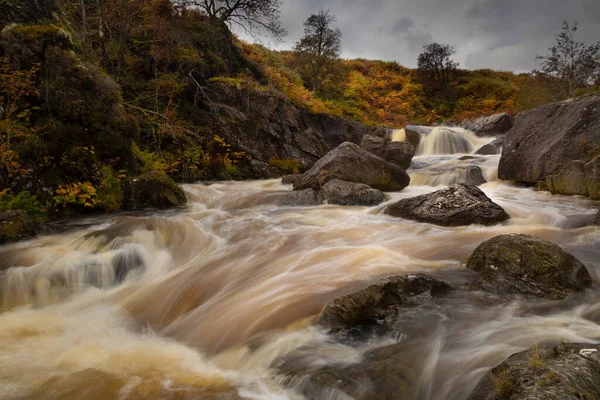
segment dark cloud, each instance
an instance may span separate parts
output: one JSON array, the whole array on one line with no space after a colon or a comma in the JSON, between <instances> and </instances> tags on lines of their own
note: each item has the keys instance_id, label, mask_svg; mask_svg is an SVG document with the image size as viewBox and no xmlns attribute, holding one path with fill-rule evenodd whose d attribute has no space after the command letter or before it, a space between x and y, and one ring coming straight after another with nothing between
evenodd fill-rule
<instances>
[{"instance_id":1,"label":"dark cloud","mask_svg":"<svg viewBox=\"0 0 600 400\"><path fill-rule=\"evenodd\" d=\"M309 15L325 8L337 17L337 25L342 31L343 57L395 60L406 66L414 67L422 46L432 42L448 43L454 46L457 51L455 58L465 69L488 68L518 71L525 71L538 67L535 55L545 53L554 41L554 34L560 30L563 20L579 23L579 36L581 40L590 44L600 40L600 0L306 0L283 0L282 23L290 33L283 44L265 43L275 48L291 48L303 33L303 23Z\"/></svg>"}]
</instances>

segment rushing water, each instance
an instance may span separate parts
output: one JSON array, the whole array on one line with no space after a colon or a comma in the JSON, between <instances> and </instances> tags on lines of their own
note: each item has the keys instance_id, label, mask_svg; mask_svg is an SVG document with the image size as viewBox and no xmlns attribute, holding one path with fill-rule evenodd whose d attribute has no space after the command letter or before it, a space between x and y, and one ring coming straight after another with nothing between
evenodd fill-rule
<instances>
[{"instance_id":1,"label":"rushing water","mask_svg":"<svg viewBox=\"0 0 600 400\"><path fill-rule=\"evenodd\" d=\"M281 208L277 202L291 187L282 186L280 180L184 185L190 204L183 210L147 214L115 215L80 221L70 231L0 248L0 344L0 399L184 399L231 398L264 399L349 398L340 391L306 386L301 379L283 379L274 367L278 360L294 354L305 354L304 365L353 365L361 362L366 351L403 341L399 338L386 338L360 345L343 344L312 323L328 301L359 289L384 276L422 272L444 275L449 281L463 279L465 261L479 243L496 235L513 232L531 234L557 243L584 261L595 281L600 280L600 228L585 226L597 209L597 203L582 198L555 196L495 180L498 156L459 161L461 154L416 156L412 185L400 193L391 193L389 202L437 190L434 186L419 184L419 175L452 174L470 162L481 166L489 182L481 188L513 217L507 223L491 227L446 228L393 218L380 213L381 208L325 206L306 208ZM597 341L600 337L598 291L592 290L562 302L514 303L481 306L463 298L452 298L443 306L448 319L429 333L428 339L411 343L404 360L419 372L413 388L403 398L432 399L463 399L489 369L513 353L547 341ZM469 153L479 144L470 140Z\"/></svg>"}]
</instances>

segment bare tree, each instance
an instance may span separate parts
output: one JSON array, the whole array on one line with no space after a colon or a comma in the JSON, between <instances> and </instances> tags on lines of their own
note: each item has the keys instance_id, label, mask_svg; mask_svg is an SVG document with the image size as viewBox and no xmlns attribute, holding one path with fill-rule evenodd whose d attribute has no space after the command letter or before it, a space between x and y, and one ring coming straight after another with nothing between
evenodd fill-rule
<instances>
[{"instance_id":1,"label":"bare tree","mask_svg":"<svg viewBox=\"0 0 600 400\"><path fill-rule=\"evenodd\" d=\"M337 20L327 11L321 10L318 14L314 14L309 17L304 24L304 36L296 43L295 48L296 56L300 63L305 65L308 70L308 77L313 91L319 92L326 75L328 67L339 58L341 51L341 31L337 28L331 26Z\"/></svg>"},{"instance_id":2,"label":"bare tree","mask_svg":"<svg viewBox=\"0 0 600 400\"><path fill-rule=\"evenodd\" d=\"M220 24L237 25L250 34L262 30L272 34L276 39L280 39L287 34L286 30L281 27L280 20L280 9L282 4L282 0L177 0L178 4L185 7L192 7L197 8L206 14L213 23Z\"/></svg>"},{"instance_id":3,"label":"bare tree","mask_svg":"<svg viewBox=\"0 0 600 400\"><path fill-rule=\"evenodd\" d=\"M541 72L549 76L558 78L565 82L568 97L573 96L575 90L593 84L595 80L600 77L600 42L589 46L584 43L578 41L576 34L578 27L576 21L571 27L567 21L563 21L563 25L560 33L556 34L556 45L549 48L550 54L546 56L537 56L536 59L541 60Z\"/></svg>"},{"instance_id":4,"label":"bare tree","mask_svg":"<svg viewBox=\"0 0 600 400\"><path fill-rule=\"evenodd\" d=\"M444 45L436 43L433 43L423 47L425 51L418 56L418 69L419 73L428 78L437 81L442 86L447 85L455 72L459 65L450 58L455 52L454 46Z\"/></svg>"}]
</instances>

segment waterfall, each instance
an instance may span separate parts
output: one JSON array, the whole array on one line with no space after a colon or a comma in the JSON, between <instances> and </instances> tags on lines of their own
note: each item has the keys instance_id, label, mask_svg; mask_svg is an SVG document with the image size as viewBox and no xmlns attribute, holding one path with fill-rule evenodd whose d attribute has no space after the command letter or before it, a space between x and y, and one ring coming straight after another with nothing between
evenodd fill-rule
<instances>
[{"instance_id":1,"label":"waterfall","mask_svg":"<svg viewBox=\"0 0 600 400\"><path fill-rule=\"evenodd\" d=\"M460 131L451 129L444 127L435 127L431 133L422 137L417 151L417 155L433 155L452 154L463 153L468 154L474 151L475 147L467 131Z\"/></svg>"}]
</instances>

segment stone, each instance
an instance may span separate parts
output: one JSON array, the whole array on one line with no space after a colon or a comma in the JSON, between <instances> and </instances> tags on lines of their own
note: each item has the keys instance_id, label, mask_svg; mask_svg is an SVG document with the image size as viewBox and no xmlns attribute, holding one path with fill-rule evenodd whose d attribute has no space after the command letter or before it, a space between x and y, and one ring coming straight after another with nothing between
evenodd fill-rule
<instances>
[{"instance_id":1,"label":"stone","mask_svg":"<svg viewBox=\"0 0 600 400\"><path fill-rule=\"evenodd\" d=\"M506 113L502 113L490 116L481 117L471 121L469 120L463 121L460 126L475 133L478 136L494 136L508 132L512 127L514 122L512 116Z\"/></svg>"},{"instance_id":2,"label":"stone","mask_svg":"<svg viewBox=\"0 0 600 400\"><path fill-rule=\"evenodd\" d=\"M514 354L484 377L467 400L491 400L514 399L544 400L581 399L600 399L600 345L583 343L563 343L556 345L541 345L527 351Z\"/></svg>"},{"instance_id":3,"label":"stone","mask_svg":"<svg viewBox=\"0 0 600 400\"><path fill-rule=\"evenodd\" d=\"M297 207L316 206L322 203L319 198L318 193L314 190L309 188L309 189L295 191L287 193L280 201L279 204L280 206Z\"/></svg>"},{"instance_id":4,"label":"stone","mask_svg":"<svg viewBox=\"0 0 600 400\"><path fill-rule=\"evenodd\" d=\"M423 136L429 134L435 127L424 126L410 125L405 128L405 134L406 138L405 140L413 145L417 150Z\"/></svg>"},{"instance_id":5,"label":"stone","mask_svg":"<svg viewBox=\"0 0 600 400\"><path fill-rule=\"evenodd\" d=\"M586 177L584 170L586 163L579 160L575 160L568 163L555 175L549 176L546 181L547 188L552 194L577 195L588 196L588 190L586 182Z\"/></svg>"},{"instance_id":6,"label":"stone","mask_svg":"<svg viewBox=\"0 0 600 400\"><path fill-rule=\"evenodd\" d=\"M465 172L465 183L470 185L479 186L483 184L487 183L487 181L484 177L481 168L477 166L467 166Z\"/></svg>"},{"instance_id":7,"label":"stone","mask_svg":"<svg viewBox=\"0 0 600 400\"><path fill-rule=\"evenodd\" d=\"M594 218L591 223L591 225L593 225L600 226L600 209L599 211Z\"/></svg>"},{"instance_id":8,"label":"stone","mask_svg":"<svg viewBox=\"0 0 600 400\"><path fill-rule=\"evenodd\" d=\"M600 156L594 159L585 165L584 168L585 181L589 197L595 200L600 200Z\"/></svg>"},{"instance_id":9,"label":"stone","mask_svg":"<svg viewBox=\"0 0 600 400\"><path fill-rule=\"evenodd\" d=\"M486 144L476 151L475 154L482 155L493 155L500 154L500 151L497 147L492 144Z\"/></svg>"},{"instance_id":10,"label":"stone","mask_svg":"<svg viewBox=\"0 0 600 400\"><path fill-rule=\"evenodd\" d=\"M589 147L600 144L600 96L593 96L576 101L545 105L537 109L518 114L513 127L507 134L499 166L499 179L534 184L556 174L572 160L589 160Z\"/></svg>"},{"instance_id":11,"label":"stone","mask_svg":"<svg viewBox=\"0 0 600 400\"><path fill-rule=\"evenodd\" d=\"M386 160L387 161L400 166L406 170L410 167L412 159L415 153L415 147L408 142L402 142L398 141L392 142L370 135L365 135L362 140L361 147L370 152Z\"/></svg>"},{"instance_id":12,"label":"stone","mask_svg":"<svg viewBox=\"0 0 600 400\"><path fill-rule=\"evenodd\" d=\"M385 201L386 197L384 193L367 185L363 184L344 181L335 179L326 183L323 187L321 193L326 201L330 204L349 206L375 206Z\"/></svg>"},{"instance_id":13,"label":"stone","mask_svg":"<svg viewBox=\"0 0 600 400\"><path fill-rule=\"evenodd\" d=\"M326 306L319 319L319 325L323 326L334 332L359 328L370 329L374 327L381 333L387 333L391 332L402 333L410 332L415 322L407 323L406 317L410 320L417 318L421 315L419 308L435 308L434 299L450 292L452 288L446 283L425 275L418 274L406 276L395 276L383 279L362 290L336 299Z\"/></svg>"},{"instance_id":14,"label":"stone","mask_svg":"<svg viewBox=\"0 0 600 400\"><path fill-rule=\"evenodd\" d=\"M466 267L481 274L475 287L484 291L497 294L513 294L530 295L547 299L562 299L572 293L579 292L591 286L592 280L586 267L576 258L555 244L532 236L519 234L507 234L492 238L478 246L467 261Z\"/></svg>"},{"instance_id":15,"label":"stone","mask_svg":"<svg viewBox=\"0 0 600 400\"><path fill-rule=\"evenodd\" d=\"M170 178L164 174L156 171L151 171L136 177L129 179L122 184L123 196L123 207L128 210L136 210L148 208L166 209L185 205L187 201L184 191Z\"/></svg>"},{"instance_id":16,"label":"stone","mask_svg":"<svg viewBox=\"0 0 600 400\"><path fill-rule=\"evenodd\" d=\"M292 185L299 181L300 177L301 179L301 174L289 174L291 175L286 175L282 177L282 184L285 185Z\"/></svg>"},{"instance_id":17,"label":"stone","mask_svg":"<svg viewBox=\"0 0 600 400\"><path fill-rule=\"evenodd\" d=\"M7 243L28 239L34 237L36 234L35 226L32 221L26 213L19 210L14 211L0 212L0 245Z\"/></svg>"},{"instance_id":18,"label":"stone","mask_svg":"<svg viewBox=\"0 0 600 400\"><path fill-rule=\"evenodd\" d=\"M403 168L387 161L369 152L353 143L347 142L337 147L322 158L309 170L303 174L300 180L294 186L294 190L302 190L310 188L320 190L323 185L331 180L336 179L358 183L363 183L377 189L385 191L400 191L410 184L410 178Z\"/></svg>"},{"instance_id":19,"label":"stone","mask_svg":"<svg viewBox=\"0 0 600 400\"><path fill-rule=\"evenodd\" d=\"M473 224L486 225L495 225L510 218L508 214L498 205L494 203L477 187L463 183L459 183L435 192L403 200L387 207L384 212L389 215L417 221L430 223L442 226L464 226Z\"/></svg>"}]
</instances>

